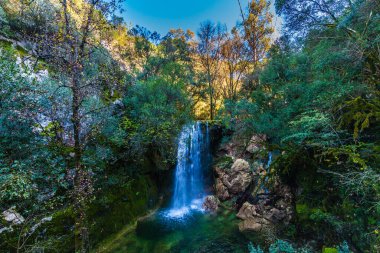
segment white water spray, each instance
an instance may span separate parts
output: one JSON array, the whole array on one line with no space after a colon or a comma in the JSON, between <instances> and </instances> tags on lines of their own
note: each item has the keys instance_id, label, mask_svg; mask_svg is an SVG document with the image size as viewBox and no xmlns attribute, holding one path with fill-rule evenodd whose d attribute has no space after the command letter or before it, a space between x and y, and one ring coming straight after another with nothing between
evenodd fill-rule
<instances>
[{"instance_id":1,"label":"white water spray","mask_svg":"<svg viewBox=\"0 0 380 253\"><path fill-rule=\"evenodd\" d=\"M177 162L175 174L174 193L171 208L168 213L169 216L174 217L181 217L192 210L202 211L202 207L203 199L205 195L204 190L204 176L203 165L209 154L209 135L208 133L209 129L207 124L206 129L206 136L204 136L201 123L199 122L191 126L185 126L182 131L179 137L177 155Z\"/></svg>"}]
</instances>

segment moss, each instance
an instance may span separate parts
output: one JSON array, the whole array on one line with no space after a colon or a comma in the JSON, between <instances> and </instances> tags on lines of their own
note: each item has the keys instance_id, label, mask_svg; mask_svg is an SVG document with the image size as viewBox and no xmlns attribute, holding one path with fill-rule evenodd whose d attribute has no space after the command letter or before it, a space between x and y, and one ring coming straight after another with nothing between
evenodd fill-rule
<instances>
[{"instance_id":1,"label":"moss","mask_svg":"<svg viewBox=\"0 0 380 253\"><path fill-rule=\"evenodd\" d=\"M73 207L69 207L58 211L54 213L52 221L47 224L47 235L56 249L60 249L64 252L70 252L74 251L74 233L75 213Z\"/></svg>"},{"instance_id":2,"label":"moss","mask_svg":"<svg viewBox=\"0 0 380 253\"><path fill-rule=\"evenodd\" d=\"M216 159L214 163L216 167L223 169L230 169L233 163L233 159L231 157L227 156L223 156L221 157L217 159Z\"/></svg>"},{"instance_id":3,"label":"moss","mask_svg":"<svg viewBox=\"0 0 380 253\"><path fill-rule=\"evenodd\" d=\"M49 228L50 232L58 234L60 233L64 233L73 228L70 228L70 223L72 227L74 224L75 217L75 213L72 206L69 207L64 209L62 209L58 211L53 214L52 220L49 224Z\"/></svg>"},{"instance_id":4,"label":"moss","mask_svg":"<svg viewBox=\"0 0 380 253\"><path fill-rule=\"evenodd\" d=\"M0 41L0 48L3 49L4 49L8 51L12 50L12 43L7 41L1 40Z\"/></svg>"},{"instance_id":5,"label":"moss","mask_svg":"<svg viewBox=\"0 0 380 253\"><path fill-rule=\"evenodd\" d=\"M140 176L119 187L113 187L106 191L101 193L102 197L98 200L95 200L88 209L88 217L91 222L90 225L90 235L91 241L95 244L101 241L105 238L121 230L126 226L132 224L139 217L143 215L156 205L158 199L157 188L154 182L147 176Z\"/></svg>"},{"instance_id":6,"label":"moss","mask_svg":"<svg viewBox=\"0 0 380 253\"><path fill-rule=\"evenodd\" d=\"M323 253L338 253L338 250L335 248L323 247L322 252Z\"/></svg>"}]
</instances>

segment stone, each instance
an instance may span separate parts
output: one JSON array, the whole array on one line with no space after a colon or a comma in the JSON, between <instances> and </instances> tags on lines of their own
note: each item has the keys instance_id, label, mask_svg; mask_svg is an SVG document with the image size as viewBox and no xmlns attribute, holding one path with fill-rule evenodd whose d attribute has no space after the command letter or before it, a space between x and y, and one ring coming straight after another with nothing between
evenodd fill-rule
<instances>
[{"instance_id":1,"label":"stone","mask_svg":"<svg viewBox=\"0 0 380 253\"><path fill-rule=\"evenodd\" d=\"M256 153L263 149L264 148L263 144L266 140L267 139L266 135L253 135L250 140L246 149L246 151L252 154Z\"/></svg>"},{"instance_id":2,"label":"stone","mask_svg":"<svg viewBox=\"0 0 380 253\"><path fill-rule=\"evenodd\" d=\"M32 233L43 224L47 222L53 221L51 220L53 219L52 216L48 216L50 217L46 217L40 220L40 222L39 222L32 227L30 231Z\"/></svg>"},{"instance_id":3,"label":"stone","mask_svg":"<svg viewBox=\"0 0 380 253\"><path fill-rule=\"evenodd\" d=\"M271 227L272 223L268 221L264 218L257 217L255 218L251 218L244 220L243 221L239 223L239 231L242 232L259 232L268 228Z\"/></svg>"},{"instance_id":4,"label":"stone","mask_svg":"<svg viewBox=\"0 0 380 253\"><path fill-rule=\"evenodd\" d=\"M254 220L250 219L246 220L245 220L239 223L239 231L241 232L245 232L249 231L258 232L262 230L263 226L263 225L259 223Z\"/></svg>"},{"instance_id":5,"label":"stone","mask_svg":"<svg viewBox=\"0 0 380 253\"><path fill-rule=\"evenodd\" d=\"M249 169L250 167L248 162L242 159L237 159L233 164L231 168L232 171L235 172L249 172Z\"/></svg>"},{"instance_id":6,"label":"stone","mask_svg":"<svg viewBox=\"0 0 380 253\"><path fill-rule=\"evenodd\" d=\"M223 169L216 167L215 170L217 176L215 188L216 188L216 194L219 199L223 201L231 198L245 192L249 186L253 178L253 174L250 170L250 166L248 162L242 159L237 159L232 165L231 169Z\"/></svg>"},{"instance_id":7,"label":"stone","mask_svg":"<svg viewBox=\"0 0 380 253\"><path fill-rule=\"evenodd\" d=\"M204 202L203 204L203 208L207 211L212 212L216 212L218 209L220 201L219 200L216 196L212 195L206 197Z\"/></svg>"},{"instance_id":8,"label":"stone","mask_svg":"<svg viewBox=\"0 0 380 253\"><path fill-rule=\"evenodd\" d=\"M256 206L251 204L247 202L245 202L238 212L237 217L243 220L246 220L252 218L256 218L254 217L258 216L256 208Z\"/></svg>"},{"instance_id":9,"label":"stone","mask_svg":"<svg viewBox=\"0 0 380 253\"><path fill-rule=\"evenodd\" d=\"M264 214L265 219L266 219L274 223L278 223L282 221L286 216L286 212L285 210L281 210L274 208L273 208Z\"/></svg>"},{"instance_id":10,"label":"stone","mask_svg":"<svg viewBox=\"0 0 380 253\"><path fill-rule=\"evenodd\" d=\"M227 187L223 184L222 180L218 178L217 180L216 178L216 193L218 198L223 201L229 199L230 197Z\"/></svg>"},{"instance_id":11,"label":"stone","mask_svg":"<svg viewBox=\"0 0 380 253\"><path fill-rule=\"evenodd\" d=\"M12 227L3 227L1 228L0 229L0 234L8 232L13 232L14 231Z\"/></svg>"},{"instance_id":12,"label":"stone","mask_svg":"<svg viewBox=\"0 0 380 253\"><path fill-rule=\"evenodd\" d=\"M250 171L250 167L248 162L242 159L237 159L234 163L231 168L231 174L230 174L228 179L229 183L227 186L232 194L235 194L244 193L246 189L247 189L251 182L253 177L252 173Z\"/></svg>"},{"instance_id":13,"label":"stone","mask_svg":"<svg viewBox=\"0 0 380 253\"><path fill-rule=\"evenodd\" d=\"M259 197L254 204L246 202L242 205L237 215L238 218L242 220L239 224L239 228L241 232L248 231L260 231L268 229L272 227L276 227L277 224L283 224L287 225L292 220L294 212L292 204L293 198L290 187L286 185L281 184L277 179L270 194L265 194Z\"/></svg>"},{"instance_id":14,"label":"stone","mask_svg":"<svg viewBox=\"0 0 380 253\"><path fill-rule=\"evenodd\" d=\"M14 225L19 225L23 223L24 223L25 220L23 216L18 213L12 208L9 209L2 212L2 217L5 221L13 224Z\"/></svg>"}]
</instances>

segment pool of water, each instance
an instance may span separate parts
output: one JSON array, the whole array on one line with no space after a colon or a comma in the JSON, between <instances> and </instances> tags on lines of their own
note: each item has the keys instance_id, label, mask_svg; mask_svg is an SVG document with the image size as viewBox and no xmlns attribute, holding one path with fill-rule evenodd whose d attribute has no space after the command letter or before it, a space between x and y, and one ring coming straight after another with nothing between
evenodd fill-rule
<instances>
[{"instance_id":1,"label":"pool of water","mask_svg":"<svg viewBox=\"0 0 380 253\"><path fill-rule=\"evenodd\" d=\"M239 231L237 225L238 221L234 212L226 211L217 215L206 213L199 209L191 209L185 211L182 215L177 215L170 209L164 209L160 210L150 217L138 222L136 229L127 233L115 240L106 252L119 253L163 253L167 252L174 253L178 252L185 253L195 252L200 253L209 253L248 252L247 246L249 241Z\"/></svg>"},{"instance_id":2,"label":"pool of water","mask_svg":"<svg viewBox=\"0 0 380 253\"><path fill-rule=\"evenodd\" d=\"M248 241L239 231L235 212L223 211L217 215L204 212L202 208L203 198L210 193L205 189L213 184L210 179L211 167L211 160L210 141L208 124L198 122L192 125L184 126L178 141L177 162L173 186L173 194L166 204L167 208L162 208L153 215L138 222L136 228L130 231L119 234L107 246L103 252L120 253L179 253L211 253L248 252Z\"/></svg>"}]
</instances>

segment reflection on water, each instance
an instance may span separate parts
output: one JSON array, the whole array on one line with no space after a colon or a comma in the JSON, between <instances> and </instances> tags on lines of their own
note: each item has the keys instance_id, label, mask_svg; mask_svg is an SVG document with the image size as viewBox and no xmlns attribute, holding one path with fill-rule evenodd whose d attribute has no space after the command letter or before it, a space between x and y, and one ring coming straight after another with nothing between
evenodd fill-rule
<instances>
[{"instance_id":1,"label":"reflection on water","mask_svg":"<svg viewBox=\"0 0 380 253\"><path fill-rule=\"evenodd\" d=\"M237 221L234 213L227 212L223 214L216 215L212 215L196 210L190 210L186 215L174 217L168 215L169 210L161 210L151 217L138 223L136 230L133 231L114 242L111 249L107 252L119 253L123 252L134 253L161 253L168 252L172 253L179 252L183 253L198 252L237 252L247 252L247 247L248 241L238 230Z\"/></svg>"}]
</instances>

